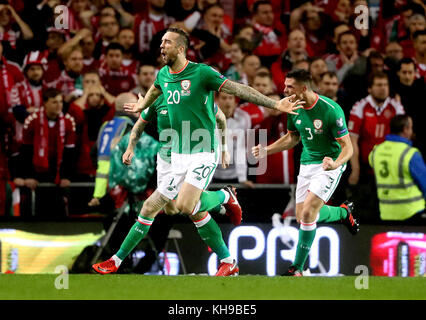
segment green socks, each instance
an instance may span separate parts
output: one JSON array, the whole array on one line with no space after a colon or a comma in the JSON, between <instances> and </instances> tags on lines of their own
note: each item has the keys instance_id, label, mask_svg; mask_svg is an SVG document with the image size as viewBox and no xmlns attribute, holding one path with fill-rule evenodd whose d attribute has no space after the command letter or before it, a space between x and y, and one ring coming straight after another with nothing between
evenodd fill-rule
<instances>
[{"instance_id":1,"label":"green socks","mask_svg":"<svg viewBox=\"0 0 426 320\"><path fill-rule=\"evenodd\" d=\"M220 260L231 257L229 251L223 239L221 231L219 227L215 221L211 217L209 213L202 219L198 221L193 221L201 238L217 255Z\"/></svg>"},{"instance_id":2,"label":"green socks","mask_svg":"<svg viewBox=\"0 0 426 320\"><path fill-rule=\"evenodd\" d=\"M225 192L221 190L217 190L219 191L203 191L200 197L200 201L197 204L194 210L193 214L197 213L198 212L210 211L212 209L225 202L226 198L227 195L229 200L229 195L225 194Z\"/></svg>"},{"instance_id":3,"label":"green socks","mask_svg":"<svg viewBox=\"0 0 426 320\"><path fill-rule=\"evenodd\" d=\"M119 250L116 255L119 259L124 260L130 253L139 243L147 234L154 220L150 218L139 216L137 222L133 225L128 234L124 240Z\"/></svg>"},{"instance_id":4,"label":"green socks","mask_svg":"<svg viewBox=\"0 0 426 320\"><path fill-rule=\"evenodd\" d=\"M318 222L326 222L326 223L338 221L347 217L347 212L345 208L325 205L320 209L319 213L319 217L317 221Z\"/></svg>"},{"instance_id":5,"label":"green socks","mask_svg":"<svg viewBox=\"0 0 426 320\"><path fill-rule=\"evenodd\" d=\"M298 269L302 271L305 263L310 251L313 242L315 237L316 231L316 222L309 223L305 223L301 221L299 232L299 239L297 244L296 255L293 265Z\"/></svg>"}]
</instances>

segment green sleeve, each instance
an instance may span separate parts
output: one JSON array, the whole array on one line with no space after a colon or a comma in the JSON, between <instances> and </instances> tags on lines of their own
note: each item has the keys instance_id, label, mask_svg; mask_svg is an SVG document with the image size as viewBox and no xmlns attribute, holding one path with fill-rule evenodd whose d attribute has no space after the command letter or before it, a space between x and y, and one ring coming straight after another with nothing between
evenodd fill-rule
<instances>
[{"instance_id":1,"label":"green sleeve","mask_svg":"<svg viewBox=\"0 0 426 320\"><path fill-rule=\"evenodd\" d=\"M212 91L218 91L225 82L227 80L228 80L225 76L221 74L212 67L208 66L209 65L200 64L201 66L200 71L201 69L202 78L204 82L204 84L207 90Z\"/></svg>"},{"instance_id":2,"label":"green sleeve","mask_svg":"<svg viewBox=\"0 0 426 320\"><path fill-rule=\"evenodd\" d=\"M293 116L292 116L288 114L287 119L287 131L289 131L293 132L297 131L297 129L294 124L293 120Z\"/></svg>"},{"instance_id":3,"label":"green sleeve","mask_svg":"<svg viewBox=\"0 0 426 320\"><path fill-rule=\"evenodd\" d=\"M161 85L160 84L162 72L163 69L161 69L157 74L156 78L154 82L154 85L157 89L162 91Z\"/></svg>"},{"instance_id":4,"label":"green sleeve","mask_svg":"<svg viewBox=\"0 0 426 320\"><path fill-rule=\"evenodd\" d=\"M154 102L151 106L141 112L140 117L144 122L150 122L156 115L156 103Z\"/></svg>"}]
</instances>

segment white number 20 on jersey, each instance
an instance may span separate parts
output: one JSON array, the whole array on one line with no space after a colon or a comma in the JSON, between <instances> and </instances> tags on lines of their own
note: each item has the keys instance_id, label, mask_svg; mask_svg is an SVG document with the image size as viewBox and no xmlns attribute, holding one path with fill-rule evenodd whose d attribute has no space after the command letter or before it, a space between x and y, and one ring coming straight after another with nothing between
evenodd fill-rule
<instances>
[{"instance_id":1,"label":"white number 20 on jersey","mask_svg":"<svg viewBox=\"0 0 426 320\"><path fill-rule=\"evenodd\" d=\"M180 92L178 90L174 90L173 92L170 90L167 91L168 96L167 100L167 104L179 104L180 100Z\"/></svg>"}]
</instances>

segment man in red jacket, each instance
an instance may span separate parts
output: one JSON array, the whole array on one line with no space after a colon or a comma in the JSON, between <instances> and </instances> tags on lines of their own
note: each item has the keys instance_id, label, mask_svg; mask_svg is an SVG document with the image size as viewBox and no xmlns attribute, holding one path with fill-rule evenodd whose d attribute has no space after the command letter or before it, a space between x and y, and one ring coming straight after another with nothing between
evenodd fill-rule
<instances>
[{"instance_id":1,"label":"man in red jacket","mask_svg":"<svg viewBox=\"0 0 426 320\"><path fill-rule=\"evenodd\" d=\"M63 200L65 193L64 188L69 187L73 169L75 140L75 126L74 119L69 115L62 114L63 102L63 98L62 93L58 90L52 88L46 90L43 94L43 99L44 103L42 107L25 119L22 144L20 151L19 169L17 173L17 177L22 179L23 185L34 191L37 189L39 182L46 182L55 183L60 188L37 190L36 197L36 214L46 216L56 216L65 213Z\"/></svg>"}]
</instances>

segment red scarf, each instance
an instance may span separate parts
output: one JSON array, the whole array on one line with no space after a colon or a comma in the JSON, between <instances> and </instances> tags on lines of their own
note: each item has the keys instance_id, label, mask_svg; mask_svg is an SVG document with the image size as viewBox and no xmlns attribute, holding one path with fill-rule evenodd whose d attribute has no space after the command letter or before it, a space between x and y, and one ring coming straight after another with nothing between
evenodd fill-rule
<instances>
[{"instance_id":1,"label":"red scarf","mask_svg":"<svg viewBox=\"0 0 426 320\"><path fill-rule=\"evenodd\" d=\"M7 61L4 56L1 59L1 74L4 90L6 94L5 96L7 105L10 105L10 94L14 81L13 77L11 72L8 72L7 67Z\"/></svg>"},{"instance_id":2,"label":"red scarf","mask_svg":"<svg viewBox=\"0 0 426 320\"><path fill-rule=\"evenodd\" d=\"M49 148L48 144L49 140L49 132L48 119L43 107L39 109L38 116L38 121L35 122L34 139L34 149L33 162L36 169L39 169L36 171L47 171L49 168ZM59 135L57 135L57 170L55 179L55 183L59 185L60 179L60 167L62 160L64 146L65 136L65 118L62 112L59 116L58 122L59 128Z\"/></svg>"}]
</instances>

